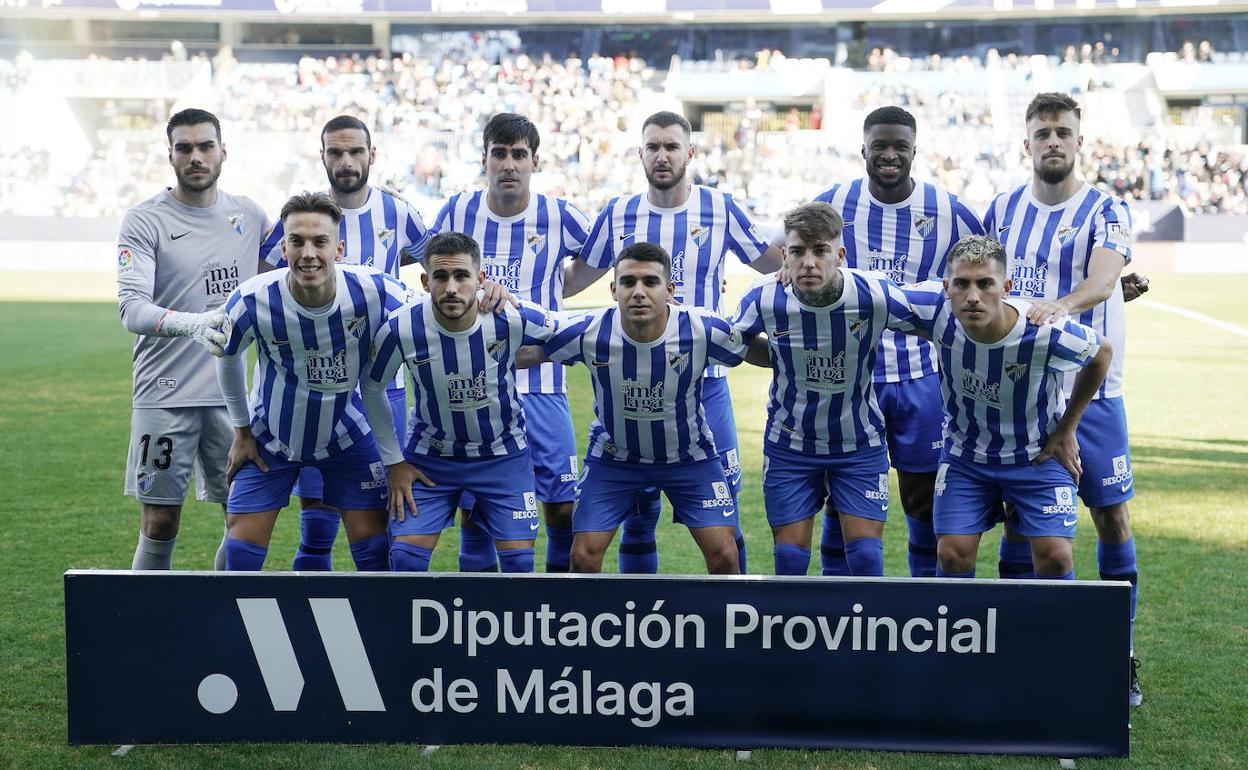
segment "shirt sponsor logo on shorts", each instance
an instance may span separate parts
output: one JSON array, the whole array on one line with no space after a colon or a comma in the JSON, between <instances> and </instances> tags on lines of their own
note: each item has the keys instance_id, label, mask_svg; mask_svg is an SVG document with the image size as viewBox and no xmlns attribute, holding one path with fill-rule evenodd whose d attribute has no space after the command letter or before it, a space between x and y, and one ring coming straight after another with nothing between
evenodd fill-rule
<instances>
[{"instance_id":1,"label":"shirt sponsor logo on shorts","mask_svg":"<svg viewBox=\"0 0 1248 770\"><path fill-rule=\"evenodd\" d=\"M360 490L372 490L384 488L386 485L386 471L384 465L380 462L372 462L368 464L372 480L360 482Z\"/></svg>"},{"instance_id":2,"label":"shirt sponsor logo on shorts","mask_svg":"<svg viewBox=\"0 0 1248 770\"><path fill-rule=\"evenodd\" d=\"M725 451L725 457L727 465L727 471L731 474L735 474L740 472L740 467L738 450L734 448L730 448Z\"/></svg>"},{"instance_id":3,"label":"shirt sponsor logo on shorts","mask_svg":"<svg viewBox=\"0 0 1248 770\"><path fill-rule=\"evenodd\" d=\"M538 515L535 493L531 491L527 491L523 493L525 511L518 511L512 510L513 520L537 519ZM535 523L529 526L531 530L536 530L538 525Z\"/></svg>"},{"instance_id":4,"label":"shirt sponsor logo on shorts","mask_svg":"<svg viewBox=\"0 0 1248 770\"><path fill-rule=\"evenodd\" d=\"M888 473L880 473L878 476L877 488L874 490L868 490L864 493L866 498L874 500L887 502L889 495L889 477Z\"/></svg>"},{"instance_id":5,"label":"shirt sponsor logo on shorts","mask_svg":"<svg viewBox=\"0 0 1248 770\"><path fill-rule=\"evenodd\" d=\"M733 504L729 488L726 482L719 481L711 482L711 487L715 498L711 500L702 500L702 507L705 509L718 508L731 508ZM730 511L724 515L732 515Z\"/></svg>"},{"instance_id":6,"label":"shirt sponsor logo on shorts","mask_svg":"<svg viewBox=\"0 0 1248 770\"><path fill-rule=\"evenodd\" d=\"M1120 485L1121 491L1125 492L1133 485L1133 475L1128 458L1124 453L1124 455L1116 456L1112 459L1113 471L1113 475L1102 479L1102 487Z\"/></svg>"},{"instance_id":7,"label":"shirt sponsor logo on shorts","mask_svg":"<svg viewBox=\"0 0 1248 770\"><path fill-rule=\"evenodd\" d=\"M566 483L571 482L576 482L578 473L578 458L575 454L569 457L569 472L560 475L560 482Z\"/></svg>"},{"instance_id":8,"label":"shirt sponsor logo on shorts","mask_svg":"<svg viewBox=\"0 0 1248 770\"><path fill-rule=\"evenodd\" d=\"M1046 505L1041 508L1042 513L1050 514L1077 515L1077 507L1075 503L1075 491L1073 487L1065 486L1060 486L1053 489L1055 504L1051 505Z\"/></svg>"}]
</instances>

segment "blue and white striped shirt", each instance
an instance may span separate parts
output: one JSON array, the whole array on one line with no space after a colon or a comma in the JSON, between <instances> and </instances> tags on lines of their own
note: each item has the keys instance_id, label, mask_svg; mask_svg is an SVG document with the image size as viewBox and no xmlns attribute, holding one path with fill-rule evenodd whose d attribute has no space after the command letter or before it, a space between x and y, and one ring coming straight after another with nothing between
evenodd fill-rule
<instances>
[{"instance_id":1,"label":"blue and white striped shirt","mask_svg":"<svg viewBox=\"0 0 1248 770\"><path fill-rule=\"evenodd\" d=\"M457 332L444 329L434 316L433 301L427 298L397 310L374 339L369 377L377 383L389 381L404 364L411 376L414 402L411 412L412 429L405 452L410 455L429 455L462 459L500 457L526 449L524 416L515 385L515 354L522 345L538 345L549 339L557 324L542 308L525 302L518 309L506 303L500 313L480 314L471 328Z\"/></svg>"},{"instance_id":2,"label":"blue and white striped shirt","mask_svg":"<svg viewBox=\"0 0 1248 770\"><path fill-rule=\"evenodd\" d=\"M328 310L318 313L303 307L293 298L287 284L288 268L257 275L233 291L226 303L226 355L237 355L255 341L258 360L250 399L251 427L257 441L271 452L297 462L337 455L368 436L370 430L356 386L367 365L368 344L393 311L406 303L411 295L401 282L369 267L340 265L336 267L337 293Z\"/></svg>"},{"instance_id":3,"label":"blue and white striped shirt","mask_svg":"<svg viewBox=\"0 0 1248 770\"><path fill-rule=\"evenodd\" d=\"M488 277L504 287L515 296L552 311L563 310L563 259L579 254L589 232L589 220L581 211L564 199L532 193L526 211L511 217L499 217L489 210L486 191L456 194L443 206L427 235L451 231L464 233L473 238L482 249L482 268ZM517 386L520 393L566 393L564 368L552 363L517 371Z\"/></svg>"},{"instance_id":4,"label":"blue and white striped shirt","mask_svg":"<svg viewBox=\"0 0 1248 770\"><path fill-rule=\"evenodd\" d=\"M814 199L830 203L845 221L846 267L885 273L896 286L943 278L948 250L964 235L983 233L979 219L955 196L929 183L917 183L911 195L906 200L896 204L881 203L871 195L866 177L844 184L837 184ZM874 381L878 383L906 381L936 373L936 357L932 345L922 338L886 331L881 340L881 349L875 365Z\"/></svg>"},{"instance_id":5,"label":"blue and white striped shirt","mask_svg":"<svg viewBox=\"0 0 1248 770\"><path fill-rule=\"evenodd\" d=\"M922 322L910 307L902 291L880 275L842 268L844 288L840 299L825 307L804 306L792 291L776 281L764 279L749 290L743 298L733 326L747 338L766 333L774 372L769 394L765 441L808 455L840 454L883 443L884 423L871 382L881 338L886 329L913 331Z\"/></svg>"},{"instance_id":6,"label":"blue and white striped shirt","mask_svg":"<svg viewBox=\"0 0 1248 770\"><path fill-rule=\"evenodd\" d=\"M765 253L769 244L744 210L727 193L694 184L687 201L681 206L667 209L651 206L643 194L612 199L598 216L580 255L590 266L601 269L611 268L620 251L636 242L654 243L664 247L671 259L676 302L721 313L721 283L726 255L731 251L745 264L753 263ZM725 376L722 367L712 365L707 376Z\"/></svg>"},{"instance_id":7,"label":"blue and white striped shirt","mask_svg":"<svg viewBox=\"0 0 1248 770\"><path fill-rule=\"evenodd\" d=\"M669 319L663 334L654 342L640 343L628 338L622 328L617 307L592 310L557 331L544 348L550 359L569 365L581 362L588 368L594 392L595 418L590 426L588 458L650 464L684 463L718 456L701 404L703 374L710 363L734 366L742 362L748 348L741 335L723 319L704 309L669 306Z\"/></svg>"},{"instance_id":8,"label":"blue and white striped shirt","mask_svg":"<svg viewBox=\"0 0 1248 770\"><path fill-rule=\"evenodd\" d=\"M986 213L984 223L987 234L1002 243L1010 261L1011 295L1027 299L1053 300L1068 295L1086 278L1093 250L1102 247L1117 252L1128 263L1131 259L1131 216L1126 202L1085 184L1069 200L1055 206L1043 205L1033 197L1030 183L996 197ZM1080 313L1076 321L1095 330L1110 342L1113 352L1111 368L1096 398L1113 398L1121 396L1125 343L1125 318L1124 301L1120 284L1116 282L1108 300ZM1067 380L1066 389L1073 387L1073 380Z\"/></svg>"},{"instance_id":9,"label":"blue and white striped shirt","mask_svg":"<svg viewBox=\"0 0 1248 770\"><path fill-rule=\"evenodd\" d=\"M942 290L905 290L917 314L932 319L925 324L940 355L940 375L945 417L945 452L968 461L992 465L1013 465L1031 461L1040 453L1065 410L1064 378L1089 364L1102 346L1096 331L1068 319L1038 327L1025 319L1030 303L1016 298L1004 299L1019 312L1015 326L998 342L987 344L971 340L963 330Z\"/></svg>"}]
</instances>

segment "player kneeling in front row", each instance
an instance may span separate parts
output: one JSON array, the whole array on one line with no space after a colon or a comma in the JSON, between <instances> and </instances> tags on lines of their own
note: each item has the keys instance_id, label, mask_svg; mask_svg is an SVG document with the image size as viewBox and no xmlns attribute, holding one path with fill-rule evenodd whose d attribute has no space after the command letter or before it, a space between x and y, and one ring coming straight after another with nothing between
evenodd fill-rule
<instances>
[{"instance_id":1,"label":"player kneeling in front row","mask_svg":"<svg viewBox=\"0 0 1248 770\"><path fill-rule=\"evenodd\" d=\"M931 318L927 328L940 356L940 373L946 424L946 440L937 474L933 520L938 538L938 576L973 577L981 534L994 526L1002 500L1013 507L1006 522L1030 541L1037 578L1074 579L1072 546L1077 518L1075 487L1081 472L1076 432L1081 416L1109 371L1112 349L1094 330L1065 318L1038 327L1027 322L1028 302L1008 296L1007 257L1000 244L984 236L966 236L950 251L943 292L933 292L926 303L909 292L918 313ZM1077 371L1069 403L1064 402L1063 377Z\"/></svg>"},{"instance_id":2,"label":"player kneeling in front row","mask_svg":"<svg viewBox=\"0 0 1248 770\"><path fill-rule=\"evenodd\" d=\"M301 468L318 468L324 480L324 501L341 511L357 570L380 571L388 568L388 543L385 532L385 476L356 386L368 362L368 345L390 314L408 300L408 292L399 281L368 267L336 264L344 249L338 235L341 209L324 193L305 193L291 197L280 212L285 231L281 252L289 267L265 273L242 284L226 301L225 356L218 364L218 377L235 430L226 471L232 482L228 504L226 570L261 570L279 510L286 505ZM254 342L257 348L258 372L249 407L246 394L246 348ZM391 422L384 432L393 439Z\"/></svg>"},{"instance_id":3,"label":"player kneeling in front row","mask_svg":"<svg viewBox=\"0 0 1248 770\"><path fill-rule=\"evenodd\" d=\"M831 205L819 201L795 208L784 219L786 243L785 264L792 286L770 279L751 288L743 298L733 326L749 340L765 340L770 350L770 362L759 362L774 368L765 434L763 476L764 504L775 542L776 575L805 575L809 567L814 516L823 510L825 499L838 516L825 518L825 526L841 527L849 569L854 576L883 576L883 532L889 504L888 461L883 418L872 383L879 342L886 329L913 333L921 323L899 287L882 276L843 267L842 218Z\"/></svg>"},{"instance_id":4,"label":"player kneeling in front row","mask_svg":"<svg viewBox=\"0 0 1248 770\"><path fill-rule=\"evenodd\" d=\"M534 542L539 525L532 462L526 438L524 417L515 382L515 355L522 345L538 345L551 337L556 323L542 308L525 302L517 308L504 303L497 314L482 314L477 292L486 284L478 243L463 233L445 232L432 237L425 245L425 273L422 278L428 296L395 312L374 339L371 365L362 387L367 414L373 425L386 426L391 417L385 391L401 364L410 372L414 397L412 428L406 449L401 451L392 431L377 431L378 446L387 468L392 566L396 571L427 571L441 530L451 525L462 494L473 494L480 517L473 520L494 539L502 572L533 572Z\"/></svg>"},{"instance_id":5,"label":"player kneeling in front row","mask_svg":"<svg viewBox=\"0 0 1248 770\"><path fill-rule=\"evenodd\" d=\"M710 311L670 304L675 290L669 255L657 244L641 243L628 246L616 258L611 290L618 306L591 311L557 331L538 358L568 364L583 363L589 370L595 396L595 414L573 514L572 572L598 572L617 527L634 508L638 493L655 486L669 497L677 521L685 524L702 552L710 574L737 574L739 570L736 530L738 514L702 405L703 374L709 364L739 365L749 349L739 333Z\"/></svg>"}]
</instances>

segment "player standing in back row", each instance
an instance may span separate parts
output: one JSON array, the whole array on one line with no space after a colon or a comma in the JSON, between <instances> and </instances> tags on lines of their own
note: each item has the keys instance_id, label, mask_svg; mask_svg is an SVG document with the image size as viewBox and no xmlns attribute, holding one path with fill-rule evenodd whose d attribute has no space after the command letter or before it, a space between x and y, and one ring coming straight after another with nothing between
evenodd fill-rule
<instances>
[{"instance_id":1,"label":"player standing in back row","mask_svg":"<svg viewBox=\"0 0 1248 770\"><path fill-rule=\"evenodd\" d=\"M330 186L329 195L340 208L339 237L344 246L341 263L370 266L398 280L401 265L412 263L425 233L425 226L419 214L403 199L392 193L369 184L369 172L377 157L367 125L353 116L340 115L327 122L321 131L321 158ZM339 529L340 513L324 503L322 477L317 467L302 468L294 492L300 499L301 542L291 567L296 570L332 570L332 548ZM388 394L396 434L401 442L406 434L406 397L403 380L400 376L391 384ZM274 267L285 266L280 245L284 235L284 225L279 220L262 245L261 258Z\"/></svg>"},{"instance_id":2,"label":"player standing in back row","mask_svg":"<svg viewBox=\"0 0 1248 770\"><path fill-rule=\"evenodd\" d=\"M962 236L984 232L976 216L955 196L929 183L918 183L909 175L916 151L916 121L910 113L896 106L876 109L865 118L862 152L867 177L836 185L815 198L830 203L845 222L846 267L881 272L897 285L912 284L943 276L947 253ZM900 495L909 531L909 566L912 577L933 577L936 569L936 540L932 526L933 492L942 439L941 399L935 348L926 340L885 329L880 344L873 375L876 397L885 420L890 465L897 471ZM851 574L845 553L846 545L833 511L829 510L824 524L822 546L823 574Z\"/></svg>"},{"instance_id":3,"label":"player standing in back row","mask_svg":"<svg viewBox=\"0 0 1248 770\"><path fill-rule=\"evenodd\" d=\"M511 113L493 115L484 128L482 162L488 189L456 194L443 206L428 234L454 231L469 235L481 249L481 267L488 278L502 285L513 295L550 311L563 309L565 261L579 253L590 229L587 217L563 198L531 193L531 175L539 169L539 130L527 117ZM571 519L578 472L577 450L563 367L548 363L516 372L515 386L524 403L525 433L533 463L537 498L542 504L547 535L546 572L568 572L572 539ZM459 564L461 571L496 571L498 562L493 538L483 529L466 521L461 529ZM474 504L467 493L459 505L470 511Z\"/></svg>"},{"instance_id":4,"label":"player standing in back row","mask_svg":"<svg viewBox=\"0 0 1248 770\"><path fill-rule=\"evenodd\" d=\"M1078 438L1082 472L1078 495L1089 508L1098 536L1098 565L1102 579L1129 581L1132 585L1132 623L1135 615L1137 573L1136 552L1129 522L1127 502L1133 497L1133 482L1122 389L1125 331L1124 297L1119 275L1131 258L1131 220L1127 203L1092 187L1074 172L1082 142L1079 106L1069 95L1058 93L1039 93L1027 107L1025 147L1033 162L1033 181L994 199L984 218L985 231L1002 244L1009 258L1013 296L1026 298L1032 303L1027 320L1037 324L1068 315L1104 336L1114 348L1112 366L1079 425ZM1016 571L1031 572L1025 550L1015 548L1006 560L1008 543L1003 543L1003 564L1014 563ZM1143 702L1132 652L1129 700L1133 707Z\"/></svg>"},{"instance_id":5,"label":"player standing in back row","mask_svg":"<svg viewBox=\"0 0 1248 770\"><path fill-rule=\"evenodd\" d=\"M726 193L689 182L686 172L693 155L690 124L682 115L661 111L646 118L639 153L648 183L647 193L612 199L598 216L578 260L569 269L565 296L572 296L608 270L624 249L638 243L656 243L670 255L674 302L719 313L726 257L730 252L762 274L773 272L782 265L782 249L768 244L742 208ZM731 399L722 366L709 366L701 397L706 416L734 501L741 488L741 473ZM641 515L625 518L620 548L621 572L657 572L658 562L654 536L660 502L656 491L640 497ZM745 572L746 548L738 526L737 539L741 572Z\"/></svg>"},{"instance_id":6,"label":"player standing in back row","mask_svg":"<svg viewBox=\"0 0 1248 770\"><path fill-rule=\"evenodd\" d=\"M132 569L170 569L189 479L194 469L198 499L227 503L226 460L233 432L209 352L221 354L220 309L233 289L257 272L256 250L268 225L263 211L251 200L219 191L217 183L226 154L217 117L203 110L187 109L172 116L166 126L170 161L177 184L126 212L118 239L118 294L122 323L136 338L133 355L133 412L124 491L141 503L141 528ZM216 566L223 569L224 549L219 548Z\"/></svg>"}]
</instances>

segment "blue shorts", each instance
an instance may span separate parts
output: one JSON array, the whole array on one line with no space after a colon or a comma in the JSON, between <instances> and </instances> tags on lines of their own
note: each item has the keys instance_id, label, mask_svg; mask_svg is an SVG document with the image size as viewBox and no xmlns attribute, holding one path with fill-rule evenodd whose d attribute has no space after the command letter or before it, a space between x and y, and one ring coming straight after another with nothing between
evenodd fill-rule
<instances>
[{"instance_id":1,"label":"blue shorts","mask_svg":"<svg viewBox=\"0 0 1248 770\"><path fill-rule=\"evenodd\" d=\"M932 374L912 380L892 383L878 383L874 385L877 401L885 419L887 443L892 467L900 471L914 473L930 473L937 469L943 444L943 409L939 375Z\"/></svg>"},{"instance_id":2,"label":"blue shorts","mask_svg":"<svg viewBox=\"0 0 1248 770\"><path fill-rule=\"evenodd\" d=\"M576 492L579 459L569 403L565 394L549 394L533 393L521 395L525 421L525 434L533 464L536 498L543 503L560 503L574 501ZM461 497L460 507L470 511L475 507L475 498L468 492Z\"/></svg>"},{"instance_id":3,"label":"blue shorts","mask_svg":"<svg viewBox=\"0 0 1248 770\"><path fill-rule=\"evenodd\" d=\"M307 466L300 471L297 482L294 488L294 494L302 498L317 500L324 500L324 489L321 474L315 467ZM397 436L401 447L406 445L407 408L405 391L400 389L389 389L387 393Z\"/></svg>"},{"instance_id":4,"label":"blue shorts","mask_svg":"<svg viewBox=\"0 0 1248 770\"><path fill-rule=\"evenodd\" d=\"M826 502L834 511L877 521L886 521L889 502L888 454L884 446L869 447L850 453L822 456L807 456L767 441L764 445L763 474L764 503L769 526L776 527L809 518L818 513Z\"/></svg>"},{"instance_id":5,"label":"blue shorts","mask_svg":"<svg viewBox=\"0 0 1248 770\"><path fill-rule=\"evenodd\" d=\"M734 495L739 493L742 487L742 477L733 407L726 377L705 377L703 381L702 405L708 426L712 432L725 477Z\"/></svg>"},{"instance_id":6,"label":"blue shorts","mask_svg":"<svg viewBox=\"0 0 1248 770\"><path fill-rule=\"evenodd\" d=\"M385 508L387 499L386 473L373 438L370 434L364 443L356 444L339 454L320 460L292 462L259 446L258 450L269 470L263 473L254 463L247 463L237 472L230 489L226 510L232 514L244 514L280 509L288 504L297 477L303 468L316 468L323 481L323 498L326 503L340 510L372 510Z\"/></svg>"},{"instance_id":7,"label":"blue shorts","mask_svg":"<svg viewBox=\"0 0 1248 770\"><path fill-rule=\"evenodd\" d=\"M657 487L666 495L674 510L674 520L691 528L714 526L737 526L737 513L735 503L719 460L711 459L679 464L645 464L607 460L587 459L582 472L572 519L573 532L597 532L614 530L635 507L637 494L646 488Z\"/></svg>"},{"instance_id":8,"label":"blue shorts","mask_svg":"<svg viewBox=\"0 0 1248 770\"><path fill-rule=\"evenodd\" d=\"M936 477L933 519L936 534L979 534L993 528L1001 519L1001 502L1009 503L1013 508L1005 520L1011 529L1027 537L1075 537L1078 510L1074 482L1069 472L1054 458L1039 464L991 465L971 462L943 453Z\"/></svg>"},{"instance_id":9,"label":"blue shorts","mask_svg":"<svg viewBox=\"0 0 1248 770\"><path fill-rule=\"evenodd\" d=\"M389 521L390 537L435 534L452 525L454 513L464 492L475 494L477 506L473 519L475 524L484 529L496 540L534 540L539 524L531 456L526 449L500 458L466 459L452 459L423 455L406 455L407 461L418 468L436 484L429 488L418 482L413 486L412 493L417 509L415 517L409 514L403 522Z\"/></svg>"},{"instance_id":10,"label":"blue shorts","mask_svg":"<svg viewBox=\"0 0 1248 770\"><path fill-rule=\"evenodd\" d=\"M1108 399L1097 399L1090 402L1077 429L1082 473L1079 484L1079 496L1087 506L1101 508L1124 502L1134 497L1134 481L1128 444L1126 417L1122 397Z\"/></svg>"}]
</instances>

